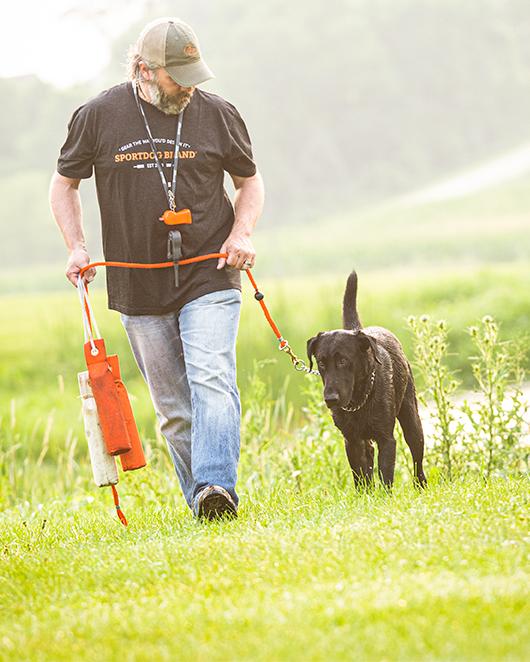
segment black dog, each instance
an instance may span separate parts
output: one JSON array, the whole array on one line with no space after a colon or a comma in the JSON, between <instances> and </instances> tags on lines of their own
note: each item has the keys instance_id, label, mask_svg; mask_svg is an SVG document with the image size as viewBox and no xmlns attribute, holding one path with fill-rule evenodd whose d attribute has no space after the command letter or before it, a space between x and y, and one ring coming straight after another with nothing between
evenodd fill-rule
<instances>
[{"instance_id":1,"label":"black dog","mask_svg":"<svg viewBox=\"0 0 530 662\"><path fill-rule=\"evenodd\" d=\"M378 464L379 474L385 486L390 487L393 483L396 452L396 443L393 433L397 416L413 458L415 479L422 486L427 485L422 466L424 450L424 439L418 408L412 371L398 339L386 328L374 326L363 329L356 309L357 287L357 276L354 270L348 278L343 303L343 330L322 332L307 341L307 352L311 367L314 356L324 384L324 399L332 414L334 422L344 436L347 456L356 484L369 483L373 480L374 451L371 440L378 445Z\"/></svg>"}]
</instances>

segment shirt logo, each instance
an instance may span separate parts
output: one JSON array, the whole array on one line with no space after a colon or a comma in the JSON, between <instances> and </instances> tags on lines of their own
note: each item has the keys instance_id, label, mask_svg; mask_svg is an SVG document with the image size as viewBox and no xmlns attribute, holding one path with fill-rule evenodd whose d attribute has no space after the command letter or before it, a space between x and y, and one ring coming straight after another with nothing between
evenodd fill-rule
<instances>
[{"instance_id":1,"label":"shirt logo","mask_svg":"<svg viewBox=\"0 0 530 662\"><path fill-rule=\"evenodd\" d=\"M125 144L119 147L117 151L113 156L114 163L121 164L134 162L138 163L132 166L138 168L156 168L154 152L150 148L149 141L145 139L140 139ZM155 142L159 148L156 153L158 159L162 162L162 166L171 167L173 166L175 140L162 138L160 139L155 138ZM188 143L181 142L179 147L179 159L186 160L196 159L197 151L192 149Z\"/></svg>"}]
</instances>

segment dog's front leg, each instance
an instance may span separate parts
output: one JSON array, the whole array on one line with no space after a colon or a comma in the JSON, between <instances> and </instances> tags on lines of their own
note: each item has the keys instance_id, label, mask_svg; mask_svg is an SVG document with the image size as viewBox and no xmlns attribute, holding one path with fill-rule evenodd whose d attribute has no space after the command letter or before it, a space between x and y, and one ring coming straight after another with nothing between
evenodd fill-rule
<instances>
[{"instance_id":1,"label":"dog's front leg","mask_svg":"<svg viewBox=\"0 0 530 662\"><path fill-rule=\"evenodd\" d=\"M345 444L346 452L356 487L366 487L371 483L373 476L373 454L372 457L371 467L367 453L367 445L370 443L363 440L351 440L345 439Z\"/></svg>"},{"instance_id":2,"label":"dog's front leg","mask_svg":"<svg viewBox=\"0 0 530 662\"><path fill-rule=\"evenodd\" d=\"M395 463L396 459L396 439L391 435L376 440L378 447L378 472L381 480L386 488L391 488L393 484Z\"/></svg>"}]
</instances>

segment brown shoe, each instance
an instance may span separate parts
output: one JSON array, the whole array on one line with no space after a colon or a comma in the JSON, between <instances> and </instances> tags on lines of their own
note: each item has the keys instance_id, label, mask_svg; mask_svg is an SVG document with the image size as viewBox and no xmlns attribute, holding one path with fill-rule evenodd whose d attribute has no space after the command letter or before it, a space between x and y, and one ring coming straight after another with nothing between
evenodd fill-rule
<instances>
[{"instance_id":1,"label":"brown shoe","mask_svg":"<svg viewBox=\"0 0 530 662\"><path fill-rule=\"evenodd\" d=\"M235 503L230 494L222 487L215 485L211 485L204 488L197 494L194 504L194 513L196 517L211 520L223 518L228 518L232 519L237 517L237 508Z\"/></svg>"}]
</instances>

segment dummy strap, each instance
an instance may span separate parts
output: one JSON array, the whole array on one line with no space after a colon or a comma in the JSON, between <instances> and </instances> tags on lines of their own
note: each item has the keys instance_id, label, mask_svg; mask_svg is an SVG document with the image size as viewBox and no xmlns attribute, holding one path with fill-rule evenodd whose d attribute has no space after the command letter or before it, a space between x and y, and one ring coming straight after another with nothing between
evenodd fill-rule
<instances>
[{"instance_id":1,"label":"dummy strap","mask_svg":"<svg viewBox=\"0 0 530 662\"><path fill-rule=\"evenodd\" d=\"M99 352L94 341L94 330L96 334L95 338L101 338L95 317L93 313L85 283L81 273L78 277L78 293L80 300L82 312L82 317L85 343L90 342L92 355L96 356Z\"/></svg>"},{"instance_id":2,"label":"dummy strap","mask_svg":"<svg viewBox=\"0 0 530 662\"><path fill-rule=\"evenodd\" d=\"M138 94L136 81L132 81L132 85L137 106L145 126L151 150L153 151L155 163L160 176L163 188L171 211L176 211L176 187L179 153L182 124L184 111L181 111L178 116L174 152L171 189L169 186L163 171L151 131L147 119L145 112L141 104Z\"/></svg>"}]
</instances>

